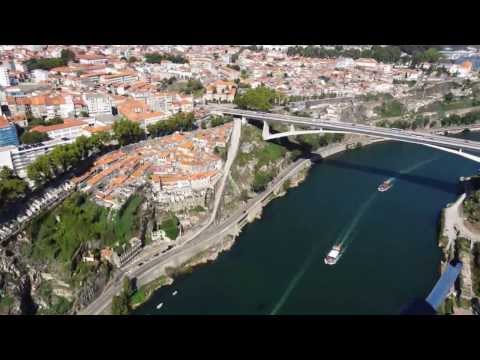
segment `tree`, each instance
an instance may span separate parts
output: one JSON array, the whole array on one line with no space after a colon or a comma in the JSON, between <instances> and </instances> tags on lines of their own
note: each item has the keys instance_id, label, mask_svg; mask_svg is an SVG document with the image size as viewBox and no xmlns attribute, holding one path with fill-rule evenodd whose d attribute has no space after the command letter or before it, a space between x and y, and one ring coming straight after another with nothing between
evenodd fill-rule
<instances>
[{"instance_id":1,"label":"tree","mask_svg":"<svg viewBox=\"0 0 480 360\"><path fill-rule=\"evenodd\" d=\"M228 64L227 67L237 71L240 71L240 66L237 64Z\"/></svg>"},{"instance_id":2,"label":"tree","mask_svg":"<svg viewBox=\"0 0 480 360\"><path fill-rule=\"evenodd\" d=\"M65 172L69 167L74 162L69 153L66 146L57 146L48 154L52 170L55 175Z\"/></svg>"},{"instance_id":3,"label":"tree","mask_svg":"<svg viewBox=\"0 0 480 360\"><path fill-rule=\"evenodd\" d=\"M75 142L74 145L81 160L82 160L88 157L89 153L89 151L93 148L92 143L87 137L82 135L83 136L78 137Z\"/></svg>"},{"instance_id":4,"label":"tree","mask_svg":"<svg viewBox=\"0 0 480 360\"><path fill-rule=\"evenodd\" d=\"M232 120L233 119L229 116L212 116L210 122L211 127L214 127L222 125Z\"/></svg>"},{"instance_id":5,"label":"tree","mask_svg":"<svg viewBox=\"0 0 480 360\"><path fill-rule=\"evenodd\" d=\"M128 299L122 294L123 295L114 296L112 300L112 302L111 311L112 315L128 315L130 310L129 307Z\"/></svg>"},{"instance_id":6,"label":"tree","mask_svg":"<svg viewBox=\"0 0 480 360\"><path fill-rule=\"evenodd\" d=\"M450 92L448 93L444 96L445 103L446 102L450 102L452 101L454 97L452 93Z\"/></svg>"},{"instance_id":7,"label":"tree","mask_svg":"<svg viewBox=\"0 0 480 360\"><path fill-rule=\"evenodd\" d=\"M30 72L31 70L38 69L49 70L53 68L64 66L67 64L62 58L42 58L38 59L34 58L26 61L24 63Z\"/></svg>"},{"instance_id":8,"label":"tree","mask_svg":"<svg viewBox=\"0 0 480 360\"><path fill-rule=\"evenodd\" d=\"M195 129L194 121L195 123L194 113L184 113L180 112L172 116L165 120L161 120L153 124L148 125L147 128L148 132L153 136L161 136L171 134L176 131L187 131Z\"/></svg>"},{"instance_id":9,"label":"tree","mask_svg":"<svg viewBox=\"0 0 480 360\"><path fill-rule=\"evenodd\" d=\"M36 131L31 131L23 133L20 139L22 144L33 144L42 142L50 139L47 133L43 133Z\"/></svg>"},{"instance_id":10,"label":"tree","mask_svg":"<svg viewBox=\"0 0 480 360\"><path fill-rule=\"evenodd\" d=\"M267 186L267 184L274 178L273 174L263 171L257 171L255 174L253 183L252 184L252 190L257 193L258 193L265 190Z\"/></svg>"},{"instance_id":11,"label":"tree","mask_svg":"<svg viewBox=\"0 0 480 360\"><path fill-rule=\"evenodd\" d=\"M22 179L15 175L13 171L9 168L5 166L0 168L0 212L7 209L5 207L24 197L28 191L28 186L26 182Z\"/></svg>"},{"instance_id":12,"label":"tree","mask_svg":"<svg viewBox=\"0 0 480 360\"><path fill-rule=\"evenodd\" d=\"M90 142L90 147L91 151L99 151L104 149L107 143L111 141L112 140L112 136L107 132L103 131L101 132L95 133L88 138L89 144Z\"/></svg>"},{"instance_id":13,"label":"tree","mask_svg":"<svg viewBox=\"0 0 480 360\"><path fill-rule=\"evenodd\" d=\"M27 167L27 174L29 178L35 181L35 177L40 179L40 183L42 183L52 179L56 176L55 169L54 165L51 159L50 154L45 154L40 156L32 163ZM32 174L34 177L30 176L29 169L33 169L34 173Z\"/></svg>"},{"instance_id":14,"label":"tree","mask_svg":"<svg viewBox=\"0 0 480 360\"><path fill-rule=\"evenodd\" d=\"M431 47L427 49L422 51L414 51L412 61L412 66L414 66L420 63L425 62L434 63L441 59L441 55L437 48Z\"/></svg>"},{"instance_id":15,"label":"tree","mask_svg":"<svg viewBox=\"0 0 480 360\"><path fill-rule=\"evenodd\" d=\"M200 80L194 79L189 79L181 90L181 92L187 94L191 94L203 89L204 88L202 83Z\"/></svg>"},{"instance_id":16,"label":"tree","mask_svg":"<svg viewBox=\"0 0 480 360\"><path fill-rule=\"evenodd\" d=\"M73 61L76 59L76 56L74 52L69 49L62 49L61 54L61 59L65 62L63 63L68 64L68 62Z\"/></svg>"},{"instance_id":17,"label":"tree","mask_svg":"<svg viewBox=\"0 0 480 360\"><path fill-rule=\"evenodd\" d=\"M64 122L64 121L61 117L57 116L55 116L55 117L47 121L45 121L45 125L49 126L50 125L63 124Z\"/></svg>"},{"instance_id":18,"label":"tree","mask_svg":"<svg viewBox=\"0 0 480 360\"><path fill-rule=\"evenodd\" d=\"M322 46L311 46L302 47L298 46L288 48L287 55L292 56L299 55L304 57L325 58L336 58L340 56L356 59L361 57L368 58L373 58L378 61L386 63L393 63L401 61L401 50L399 46L381 46L375 45L370 48L361 50L357 49L344 49L343 46L337 46L333 49L328 49Z\"/></svg>"},{"instance_id":19,"label":"tree","mask_svg":"<svg viewBox=\"0 0 480 360\"><path fill-rule=\"evenodd\" d=\"M133 280L128 277L125 277L123 281L123 292L126 297L129 298L132 296L135 291L134 287Z\"/></svg>"},{"instance_id":20,"label":"tree","mask_svg":"<svg viewBox=\"0 0 480 360\"><path fill-rule=\"evenodd\" d=\"M261 86L254 89L249 89L242 95L237 95L234 100L234 102L239 108L244 109L258 110L262 111L266 111L270 110L275 102L280 102L283 97L282 95L274 90L264 86Z\"/></svg>"},{"instance_id":21,"label":"tree","mask_svg":"<svg viewBox=\"0 0 480 360\"><path fill-rule=\"evenodd\" d=\"M135 142L139 141L141 139L145 136L145 132L141 129L139 124L124 118L116 121L113 125L113 129L114 137L119 143L122 146Z\"/></svg>"},{"instance_id":22,"label":"tree","mask_svg":"<svg viewBox=\"0 0 480 360\"><path fill-rule=\"evenodd\" d=\"M92 153L103 150L111 138L110 134L106 132L100 132L94 134L88 138L84 136L79 136L74 143L57 146L49 153L40 156L27 166L27 174L28 178L35 182L37 186L45 183L75 166L88 157Z\"/></svg>"},{"instance_id":23,"label":"tree","mask_svg":"<svg viewBox=\"0 0 480 360\"><path fill-rule=\"evenodd\" d=\"M177 55L165 53L161 54L157 52L153 53L147 54L145 56L145 61L148 63L160 63L165 60L170 61L174 63L178 63L182 64L184 63L188 63L188 60L184 57L180 55Z\"/></svg>"}]
</instances>

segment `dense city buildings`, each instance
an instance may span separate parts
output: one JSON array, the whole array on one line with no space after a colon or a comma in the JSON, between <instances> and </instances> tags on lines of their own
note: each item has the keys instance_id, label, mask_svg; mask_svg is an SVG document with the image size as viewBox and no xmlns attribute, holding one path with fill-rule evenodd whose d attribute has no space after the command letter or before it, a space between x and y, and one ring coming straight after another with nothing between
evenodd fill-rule
<instances>
[{"instance_id":1,"label":"dense city buildings","mask_svg":"<svg viewBox=\"0 0 480 360\"><path fill-rule=\"evenodd\" d=\"M248 299L245 311L267 311L277 314L311 263L335 265L362 228L357 227L380 202L400 219L405 201L415 201L421 188L430 195L429 206L418 207L418 215L403 219L412 229L421 228L423 216L430 216L428 231L389 237L388 230L396 224L387 211L374 216L392 225L361 235L374 245L387 271L399 270L398 257L407 242L416 251L428 253L429 262L404 260L410 267L433 275L434 249L416 248L434 227L439 203L430 200L439 196L446 203L453 201L451 185L467 167L454 167L450 157L442 158L456 173L428 171L437 182L413 172L435 160L429 152L413 153L411 165L404 154L412 143L430 151L441 148L457 158L478 159L464 151L480 148L475 141L442 136L447 131L475 130L480 119L479 47L468 47L459 51L439 46L405 45L0 45L0 313L22 313L25 292L38 313L125 314L147 300L153 291L192 266L215 259L219 252L229 248L246 224L260 218L264 206L304 180L310 170L318 172L317 183L306 190L305 203L312 202L306 215L289 196L285 197L289 205L268 216L275 220L279 242L269 240L270 229L253 242L264 253L257 259L250 259L247 267L267 276L249 279L266 300ZM442 269L459 251L466 264L461 273L463 308L480 290L475 262L480 235L475 234L480 197L466 185L466 212L472 224L458 221L455 203L442 216ZM284 288L271 291L280 297L277 304L258 279L274 278L285 270L283 263L302 269ZM334 284L358 280L329 273L320 279L333 295L342 292ZM360 148L380 141L369 149L382 160L378 166ZM385 308L380 300L374 306L387 314L398 302L391 299ZM364 268L360 269L380 283L380 271ZM429 281L413 286L418 293L425 293ZM347 160L315 162L334 154ZM340 303L326 301L323 305L332 313ZM298 256L299 265L276 256ZM291 234L291 221L306 225ZM449 289L444 307L458 295ZM371 291L378 290L376 282L364 281ZM325 259L315 257L318 249L325 250ZM127 294L131 278L138 286ZM385 239L396 241L384 251ZM472 241L459 240L459 232ZM388 147L401 141L403 148ZM368 252L361 263L369 264ZM336 207L327 207L341 197ZM290 237L301 237L292 245ZM338 193L332 186L342 184Z\"/></svg>"},{"instance_id":2,"label":"dense city buildings","mask_svg":"<svg viewBox=\"0 0 480 360\"><path fill-rule=\"evenodd\" d=\"M72 180L80 189L93 194L95 201L102 206L119 209L128 198L135 192L138 187L147 183L151 186L153 199L158 202L166 205L166 208L173 208L178 201L183 206L194 198L200 198L202 205L206 189L212 189L220 177L223 160L214 152L217 147L225 147L230 135L231 123L211 129L199 130L183 134L178 133L147 141L137 146L121 149L106 155L96 160L93 167L86 173Z\"/></svg>"}]
</instances>

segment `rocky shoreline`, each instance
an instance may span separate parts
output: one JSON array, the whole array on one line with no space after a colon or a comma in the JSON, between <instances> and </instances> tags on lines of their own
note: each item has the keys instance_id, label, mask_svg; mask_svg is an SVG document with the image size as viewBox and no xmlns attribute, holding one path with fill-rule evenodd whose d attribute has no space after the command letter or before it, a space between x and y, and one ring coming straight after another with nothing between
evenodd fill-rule
<instances>
[{"instance_id":1,"label":"rocky shoreline","mask_svg":"<svg viewBox=\"0 0 480 360\"><path fill-rule=\"evenodd\" d=\"M446 269L449 262L456 260L462 261L463 267L452 295L449 296L446 301L450 302L452 305L449 312L444 311L444 313L455 315L471 314L471 302L475 295L473 289L472 266L474 266L472 252L473 244L480 239L480 234L474 233L466 227L462 209L468 193L464 192L454 202L447 205L441 212L440 217L438 239L438 245L442 253L442 258L439 269L440 276Z\"/></svg>"}]
</instances>

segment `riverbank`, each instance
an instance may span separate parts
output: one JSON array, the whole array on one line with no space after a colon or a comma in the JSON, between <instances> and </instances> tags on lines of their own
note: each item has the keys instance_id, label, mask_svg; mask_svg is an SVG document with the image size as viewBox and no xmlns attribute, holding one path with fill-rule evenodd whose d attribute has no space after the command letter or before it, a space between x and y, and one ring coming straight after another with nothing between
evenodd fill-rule
<instances>
[{"instance_id":1,"label":"riverbank","mask_svg":"<svg viewBox=\"0 0 480 360\"><path fill-rule=\"evenodd\" d=\"M178 276L183 274L192 272L194 268L216 260L221 252L231 249L244 226L249 223L261 218L263 208L270 203L273 199L284 196L289 189L299 186L307 177L311 164L310 159L303 159L306 167L299 172L288 176L282 181L283 185L273 192L258 208L256 212L256 216L248 217L248 221L241 224L238 229L236 235L227 235L223 237L213 245L206 249L192 256L187 260L183 262L178 266L165 268L165 272L167 276L173 279ZM314 152L321 158L325 158L347 151L383 141L386 139L355 137L355 141L345 141L341 143L332 144ZM278 178L272 180L271 184L278 180Z\"/></svg>"},{"instance_id":2,"label":"riverbank","mask_svg":"<svg viewBox=\"0 0 480 360\"><path fill-rule=\"evenodd\" d=\"M467 193L462 193L455 202L447 205L442 211L440 219L440 226L438 238L438 244L443 254L440 269L440 275L444 272L449 262L456 259L462 262L463 266L454 293L446 299L452 303L449 314L456 315L472 315L471 302L475 295L473 288L473 284L474 280L472 274L475 267L474 259L472 254L473 244L480 241L480 234L472 231L466 226L463 211L463 206L464 202L467 197Z\"/></svg>"}]
</instances>

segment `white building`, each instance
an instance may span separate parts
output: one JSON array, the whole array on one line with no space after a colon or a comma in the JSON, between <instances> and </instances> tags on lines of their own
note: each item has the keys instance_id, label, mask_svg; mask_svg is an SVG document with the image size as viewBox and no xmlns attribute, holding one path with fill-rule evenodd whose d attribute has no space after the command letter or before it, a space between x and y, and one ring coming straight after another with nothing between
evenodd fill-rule
<instances>
[{"instance_id":1,"label":"white building","mask_svg":"<svg viewBox=\"0 0 480 360\"><path fill-rule=\"evenodd\" d=\"M167 113L171 110L172 106L173 99L172 95L168 94L154 94L147 97L146 98L146 103L151 110L155 111L159 111Z\"/></svg>"},{"instance_id":2,"label":"white building","mask_svg":"<svg viewBox=\"0 0 480 360\"><path fill-rule=\"evenodd\" d=\"M465 61L461 64L452 64L448 69L451 75L452 74L458 75L460 77L467 77L471 74L473 67L473 63L469 61Z\"/></svg>"},{"instance_id":3,"label":"white building","mask_svg":"<svg viewBox=\"0 0 480 360\"><path fill-rule=\"evenodd\" d=\"M36 69L32 71L32 74L33 82L37 82L35 83L47 81L48 79L49 72L44 70L38 69Z\"/></svg>"},{"instance_id":4,"label":"white building","mask_svg":"<svg viewBox=\"0 0 480 360\"><path fill-rule=\"evenodd\" d=\"M91 116L105 114L112 115L112 103L110 99L107 95L99 94L84 94L83 99L88 109L88 111Z\"/></svg>"},{"instance_id":5,"label":"white building","mask_svg":"<svg viewBox=\"0 0 480 360\"><path fill-rule=\"evenodd\" d=\"M24 63L21 62L16 60L15 59L14 64L15 71L20 72L26 72L27 70L26 66L22 64Z\"/></svg>"},{"instance_id":6,"label":"white building","mask_svg":"<svg viewBox=\"0 0 480 360\"><path fill-rule=\"evenodd\" d=\"M61 140L53 140L31 145L11 146L0 148L0 163L14 170L17 175L21 177L27 177L27 172L26 170L28 165L41 155L45 154L52 150L56 146L73 142L73 139L65 141Z\"/></svg>"},{"instance_id":7,"label":"white building","mask_svg":"<svg viewBox=\"0 0 480 360\"><path fill-rule=\"evenodd\" d=\"M108 58L106 56L98 55L90 55L87 54L83 55L77 55L77 59L79 60L80 64L96 65L105 64L108 62Z\"/></svg>"},{"instance_id":8,"label":"white building","mask_svg":"<svg viewBox=\"0 0 480 360\"><path fill-rule=\"evenodd\" d=\"M345 68L354 67L355 65L355 61L351 58L338 58L338 59L335 65L336 68Z\"/></svg>"},{"instance_id":9,"label":"white building","mask_svg":"<svg viewBox=\"0 0 480 360\"><path fill-rule=\"evenodd\" d=\"M5 66L0 66L0 86L4 87L8 87L11 85L9 77L9 72L7 67Z\"/></svg>"},{"instance_id":10,"label":"white building","mask_svg":"<svg viewBox=\"0 0 480 360\"><path fill-rule=\"evenodd\" d=\"M82 135L87 135L88 137L89 133L83 130L89 126L87 121L76 119L64 119L64 123L60 124L50 125L46 126L42 125L36 126L31 129L31 131L35 131L45 133L52 139L62 139L66 138L69 139L73 139Z\"/></svg>"},{"instance_id":11,"label":"white building","mask_svg":"<svg viewBox=\"0 0 480 360\"><path fill-rule=\"evenodd\" d=\"M378 64L378 63L375 59L367 58L360 58L355 61L356 66L367 68L376 68Z\"/></svg>"},{"instance_id":12,"label":"white building","mask_svg":"<svg viewBox=\"0 0 480 360\"><path fill-rule=\"evenodd\" d=\"M270 50L282 52L286 52L291 45L262 45L264 50Z\"/></svg>"}]
</instances>

